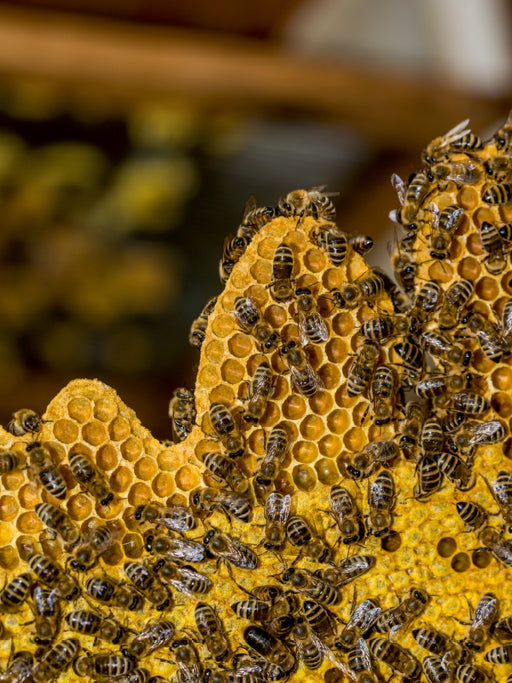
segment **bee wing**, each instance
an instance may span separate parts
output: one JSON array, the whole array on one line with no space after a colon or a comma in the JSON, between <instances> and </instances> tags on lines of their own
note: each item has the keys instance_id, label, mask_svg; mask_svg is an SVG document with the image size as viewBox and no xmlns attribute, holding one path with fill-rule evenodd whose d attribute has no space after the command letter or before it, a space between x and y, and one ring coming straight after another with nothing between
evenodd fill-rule
<instances>
[{"instance_id":1,"label":"bee wing","mask_svg":"<svg viewBox=\"0 0 512 683\"><path fill-rule=\"evenodd\" d=\"M406 193L406 184L398 174L393 173L391 177L391 183L393 188L397 194L398 199L401 205L403 205L405 201ZM393 222L397 222L396 220Z\"/></svg>"},{"instance_id":2,"label":"bee wing","mask_svg":"<svg viewBox=\"0 0 512 683\"><path fill-rule=\"evenodd\" d=\"M469 440L469 443L473 445L478 445L494 443L504 440L506 435L506 432L502 423L498 419L489 421L478 423L471 428L472 435Z\"/></svg>"},{"instance_id":3,"label":"bee wing","mask_svg":"<svg viewBox=\"0 0 512 683\"><path fill-rule=\"evenodd\" d=\"M277 492L271 492L267 498L265 505L265 516L268 521L277 523L282 525L286 524L290 513L291 503L291 496L288 494L284 496Z\"/></svg>"},{"instance_id":4,"label":"bee wing","mask_svg":"<svg viewBox=\"0 0 512 683\"><path fill-rule=\"evenodd\" d=\"M459 123L447 132L443 137L442 143L438 146L442 147L446 146L456 141L465 135L471 132L471 131L467 126L469 122L469 117Z\"/></svg>"},{"instance_id":5,"label":"bee wing","mask_svg":"<svg viewBox=\"0 0 512 683\"><path fill-rule=\"evenodd\" d=\"M354 611L349 619L348 626L350 627L356 625L360 628L361 632L364 633L370 629L376 621L381 612L381 608L370 600L363 600L354 610Z\"/></svg>"},{"instance_id":6,"label":"bee wing","mask_svg":"<svg viewBox=\"0 0 512 683\"><path fill-rule=\"evenodd\" d=\"M228 548L222 555L224 559L241 568L255 568L256 566L254 563L251 550L250 554L245 550L250 550L242 543L226 535L224 535L228 545Z\"/></svg>"},{"instance_id":7,"label":"bee wing","mask_svg":"<svg viewBox=\"0 0 512 683\"><path fill-rule=\"evenodd\" d=\"M199 562L203 560L205 556L204 546L198 542L186 539L170 539L171 548L167 553L176 559L188 562Z\"/></svg>"},{"instance_id":8,"label":"bee wing","mask_svg":"<svg viewBox=\"0 0 512 683\"><path fill-rule=\"evenodd\" d=\"M307 192L323 192L323 190L328 186L325 184L323 185L318 185L307 188Z\"/></svg>"},{"instance_id":9,"label":"bee wing","mask_svg":"<svg viewBox=\"0 0 512 683\"><path fill-rule=\"evenodd\" d=\"M181 579L170 579L169 582L179 591L191 597L197 598L197 594L191 591L187 582L187 578L190 581L196 581L201 576L209 587L208 590L212 588L212 583L210 579L204 575L191 568L185 567L180 567L179 572L181 576Z\"/></svg>"},{"instance_id":10,"label":"bee wing","mask_svg":"<svg viewBox=\"0 0 512 683\"><path fill-rule=\"evenodd\" d=\"M244 221L249 213L257 208L257 201L255 196L251 195L248 199L245 206L242 218L242 224Z\"/></svg>"},{"instance_id":11,"label":"bee wing","mask_svg":"<svg viewBox=\"0 0 512 683\"><path fill-rule=\"evenodd\" d=\"M305 378L308 379L310 378L315 380L318 389L324 388L324 384L321 378L312 367L308 364L302 372L293 366L290 368L292 380L292 384L295 391L301 394L301 384Z\"/></svg>"},{"instance_id":12,"label":"bee wing","mask_svg":"<svg viewBox=\"0 0 512 683\"><path fill-rule=\"evenodd\" d=\"M367 643L365 639L362 637L358 639L356 647L358 648L360 657L364 665L366 671L372 671L372 661L370 652Z\"/></svg>"},{"instance_id":13,"label":"bee wing","mask_svg":"<svg viewBox=\"0 0 512 683\"><path fill-rule=\"evenodd\" d=\"M448 180L450 180L458 184L473 184L478 180L478 175L472 173L477 169L472 163L465 164L459 163L461 164L457 164L457 171L450 173L446 176Z\"/></svg>"}]
</instances>

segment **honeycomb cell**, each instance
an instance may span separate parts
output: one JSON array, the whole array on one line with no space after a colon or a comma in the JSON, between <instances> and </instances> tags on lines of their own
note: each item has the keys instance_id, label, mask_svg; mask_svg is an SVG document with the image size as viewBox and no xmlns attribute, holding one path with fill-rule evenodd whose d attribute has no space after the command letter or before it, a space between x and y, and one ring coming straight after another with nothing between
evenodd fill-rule
<instances>
[{"instance_id":1,"label":"honeycomb cell","mask_svg":"<svg viewBox=\"0 0 512 683\"><path fill-rule=\"evenodd\" d=\"M223 364L221 368L221 375L223 380L231 384L238 384L243 378L245 374L245 368L242 364L237 361L232 359L227 359Z\"/></svg>"},{"instance_id":2,"label":"honeycomb cell","mask_svg":"<svg viewBox=\"0 0 512 683\"><path fill-rule=\"evenodd\" d=\"M212 317L211 320L212 329L216 337L222 338L222 339L232 334L233 326L234 316L230 314L219 314Z\"/></svg>"},{"instance_id":3,"label":"honeycomb cell","mask_svg":"<svg viewBox=\"0 0 512 683\"><path fill-rule=\"evenodd\" d=\"M318 440L320 436L324 430L324 424L321 418L315 415L310 415L301 420L300 431L301 434L305 439Z\"/></svg>"},{"instance_id":4,"label":"honeycomb cell","mask_svg":"<svg viewBox=\"0 0 512 683\"><path fill-rule=\"evenodd\" d=\"M481 256L484 252L483 251L481 240L479 235L475 233L471 233L473 234L469 235L466 241L466 247L469 252L470 253L477 256Z\"/></svg>"},{"instance_id":5,"label":"honeycomb cell","mask_svg":"<svg viewBox=\"0 0 512 683\"><path fill-rule=\"evenodd\" d=\"M76 423L68 419L59 419L53 425L53 433L55 438L62 443L66 443L67 444L75 442L78 438L79 434L79 429Z\"/></svg>"},{"instance_id":6,"label":"honeycomb cell","mask_svg":"<svg viewBox=\"0 0 512 683\"><path fill-rule=\"evenodd\" d=\"M482 277L477 283L475 289L476 294L482 299L486 301L492 301L498 296L499 292L498 286L495 280L489 277Z\"/></svg>"},{"instance_id":7,"label":"honeycomb cell","mask_svg":"<svg viewBox=\"0 0 512 683\"><path fill-rule=\"evenodd\" d=\"M260 456L264 455L265 451L265 433L263 429L259 429L252 432L249 436L247 442L249 448L255 455Z\"/></svg>"},{"instance_id":8,"label":"honeycomb cell","mask_svg":"<svg viewBox=\"0 0 512 683\"><path fill-rule=\"evenodd\" d=\"M467 256L460 261L458 267L458 273L462 278L475 282L480 275L481 271L481 266L477 259L471 256Z\"/></svg>"},{"instance_id":9,"label":"honeycomb cell","mask_svg":"<svg viewBox=\"0 0 512 683\"><path fill-rule=\"evenodd\" d=\"M113 567L120 564L124 559L124 553L120 543L116 543L107 549L102 555L101 559L105 564Z\"/></svg>"},{"instance_id":10,"label":"honeycomb cell","mask_svg":"<svg viewBox=\"0 0 512 683\"><path fill-rule=\"evenodd\" d=\"M170 496L173 492L175 488L174 483L174 477L168 472L160 472L154 479L152 483L152 488L156 495L163 498Z\"/></svg>"},{"instance_id":11,"label":"honeycomb cell","mask_svg":"<svg viewBox=\"0 0 512 683\"><path fill-rule=\"evenodd\" d=\"M450 537L444 537L439 540L437 547L437 551L440 556L445 558L449 557L453 555L457 548L457 544L454 538Z\"/></svg>"},{"instance_id":12,"label":"honeycomb cell","mask_svg":"<svg viewBox=\"0 0 512 683\"><path fill-rule=\"evenodd\" d=\"M264 314L264 317L274 329L278 330L282 328L282 327L288 319L287 311L284 307L279 305L274 304L267 307Z\"/></svg>"},{"instance_id":13,"label":"honeycomb cell","mask_svg":"<svg viewBox=\"0 0 512 683\"><path fill-rule=\"evenodd\" d=\"M244 293L244 295L253 299L256 304L262 309L267 302L269 297L267 288L259 285L251 285Z\"/></svg>"},{"instance_id":14,"label":"honeycomb cell","mask_svg":"<svg viewBox=\"0 0 512 683\"><path fill-rule=\"evenodd\" d=\"M459 192L457 198L462 208L469 210L473 209L479 204L480 198L478 193L476 189L469 186L464 186Z\"/></svg>"},{"instance_id":15,"label":"honeycomb cell","mask_svg":"<svg viewBox=\"0 0 512 683\"><path fill-rule=\"evenodd\" d=\"M288 419L292 420L296 420L300 419L305 415L306 411L306 403L304 399L297 394L291 394L284 402L282 408L283 416Z\"/></svg>"},{"instance_id":16,"label":"honeycomb cell","mask_svg":"<svg viewBox=\"0 0 512 683\"><path fill-rule=\"evenodd\" d=\"M271 282L272 278L272 264L267 261L262 260L258 260L251 266L250 271L252 278L261 284L266 284Z\"/></svg>"},{"instance_id":17,"label":"honeycomb cell","mask_svg":"<svg viewBox=\"0 0 512 683\"><path fill-rule=\"evenodd\" d=\"M41 531L43 527L42 523L34 511L28 511L27 512L23 512L18 516L16 525L19 531L25 534L32 535ZM7 542L9 541L3 541L2 533L3 527L0 523L0 542Z\"/></svg>"},{"instance_id":18,"label":"honeycomb cell","mask_svg":"<svg viewBox=\"0 0 512 683\"><path fill-rule=\"evenodd\" d=\"M281 416L281 412L279 408L273 401L268 401L264 414L260 421L261 425L264 427L271 427L276 424L279 420Z\"/></svg>"},{"instance_id":19,"label":"honeycomb cell","mask_svg":"<svg viewBox=\"0 0 512 683\"><path fill-rule=\"evenodd\" d=\"M145 483L141 482L137 482L130 487L128 495L128 500L130 504L136 507L147 504L152 498L151 490L149 486Z\"/></svg>"},{"instance_id":20,"label":"honeycomb cell","mask_svg":"<svg viewBox=\"0 0 512 683\"><path fill-rule=\"evenodd\" d=\"M99 420L103 422L109 422L117 415L118 411L118 406L114 401L107 398L100 398L94 402L94 417Z\"/></svg>"},{"instance_id":21,"label":"honeycomb cell","mask_svg":"<svg viewBox=\"0 0 512 683\"><path fill-rule=\"evenodd\" d=\"M492 374L491 379L495 389L502 391L506 391L512 389L512 368L508 367L501 366L496 369Z\"/></svg>"},{"instance_id":22,"label":"honeycomb cell","mask_svg":"<svg viewBox=\"0 0 512 683\"><path fill-rule=\"evenodd\" d=\"M199 485L201 477L199 469L190 465L185 465L176 472L175 479L176 486L177 486L183 491L189 491Z\"/></svg>"},{"instance_id":23,"label":"honeycomb cell","mask_svg":"<svg viewBox=\"0 0 512 683\"><path fill-rule=\"evenodd\" d=\"M506 418L510 418L512 415L512 396L506 393L502 392L498 392L493 395L491 401L491 406L501 417Z\"/></svg>"},{"instance_id":24,"label":"honeycomb cell","mask_svg":"<svg viewBox=\"0 0 512 683\"><path fill-rule=\"evenodd\" d=\"M18 500L21 506L26 509L34 509L35 505L39 502L38 489L35 483L29 483L24 485L19 489L18 494Z\"/></svg>"},{"instance_id":25,"label":"honeycomb cell","mask_svg":"<svg viewBox=\"0 0 512 683\"><path fill-rule=\"evenodd\" d=\"M471 558L473 563L476 567L480 569L484 569L488 567L491 563L493 558L491 554L487 550L483 548L476 548L472 553Z\"/></svg>"},{"instance_id":26,"label":"honeycomb cell","mask_svg":"<svg viewBox=\"0 0 512 683\"><path fill-rule=\"evenodd\" d=\"M121 543L122 549L126 557L134 559L139 557L142 555L144 547L144 541L141 535L137 533L130 533L125 534L123 538Z\"/></svg>"},{"instance_id":27,"label":"honeycomb cell","mask_svg":"<svg viewBox=\"0 0 512 683\"><path fill-rule=\"evenodd\" d=\"M495 222L495 217L490 207L478 207L472 215L472 219L475 226L478 231L484 222L493 223Z\"/></svg>"},{"instance_id":28,"label":"honeycomb cell","mask_svg":"<svg viewBox=\"0 0 512 683\"><path fill-rule=\"evenodd\" d=\"M323 484L331 486L338 482L340 478L339 471L334 460L330 460L325 458L322 458L316 462L314 466L317 474L318 480Z\"/></svg>"},{"instance_id":29,"label":"honeycomb cell","mask_svg":"<svg viewBox=\"0 0 512 683\"><path fill-rule=\"evenodd\" d=\"M445 261L435 261L429 268L428 272L430 276L434 281L442 283L447 283L451 281L453 277L453 268L450 264Z\"/></svg>"},{"instance_id":30,"label":"honeycomb cell","mask_svg":"<svg viewBox=\"0 0 512 683\"><path fill-rule=\"evenodd\" d=\"M7 545L0 548L0 567L9 571L13 570L18 566L19 562L19 557L17 552L15 548L11 545Z\"/></svg>"},{"instance_id":31,"label":"honeycomb cell","mask_svg":"<svg viewBox=\"0 0 512 683\"><path fill-rule=\"evenodd\" d=\"M122 457L129 462L133 462L139 458L143 450L143 445L141 439L134 436L130 436L120 446ZM109 467L103 467L103 469L112 469L116 461L110 456L108 463Z\"/></svg>"},{"instance_id":32,"label":"honeycomb cell","mask_svg":"<svg viewBox=\"0 0 512 683\"><path fill-rule=\"evenodd\" d=\"M349 414L346 410L335 409L328 415L327 420L327 424L329 431L335 434L341 434L346 431L350 424L351 424L351 420Z\"/></svg>"},{"instance_id":33,"label":"honeycomb cell","mask_svg":"<svg viewBox=\"0 0 512 683\"><path fill-rule=\"evenodd\" d=\"M343 438L343 442L346 448L351 451L355 452L360 450L363 446L365 442L365 433L361 428L357 427L353 427L346 432Z\"/></svg>"},{"instance_id":34,"label":"honeycomb cell","mask_svg":"<svg viewBox=\"0 0 512 683\"><path fill-rule=\"evenodd\" d=\"M311 249L305 253L304 258L304 264L310 271L315 273L320 272L324 268L325 262L325 256L322 252L317 249Z\"/></svg>"},{"instance_id":35,"label":"honeycomb cell","mask_svg":"<svg viewBox=\"0 0 512 683\"><path fill-rule=\"evenodd\" d=\"M118 416L109 424L109 433L111 440L116 441L121 441L128 438L131 433L131 427L130 423L127 418L122 416Z\"/></svg>"},{"instance_id":36,"label":"honeycomb cell","mask_svg":"<svg viewBox=\"0 0 512 683\"><path fill-rule=\"evenodd\" d=\"M400 534L394 530L391 530L381 541L381 549L387 552L392 553L396 552L401 546L402 540Z\"/></svg>"},{"instance_id":37,"label":"honeycomb cell","mask_svg":"<svg viewBox=\"0 0 512 683\"><path fill-rule=\"evenodd\" d=\"M133 479L133 475L131 469L126 466L120 466L111 474L110 479L110 485L113 491L120 493L122 493L126 491L130 485Z\"/></svg>"},{"instance_id":38,"label":"honeycomb cell","mask_svg":"<svg viewBox=\"0 0 512 683\"><path fill-rule=\"evenodd\" d=\"M460 573L465 572L469 569L471 565L471 561L469 557L466 553L461 552L453 556L451 562L451 566L453 570Z\"/></svg>"},{"instance_id":39,"label":"honeycomb cell","mask_svg":"<svg viewBox=\"0 0 512 683\"><path fill-rule=\"evenodd\" d=\"M228 344L229 350L231 354L238 358L245 358L249 356L253 349L253 343L252 339L248 335L237 333L230 338Z\"/></svg>"},{"instance_id":40,"label":"honeycomb cell","mask_svg":"<svg viewBox=\"0 0 512 683\"><path fill-rule=\"evenodd\" d=\"M91 419L93 412L93 404L88 398L79 396L74 398L67 403L67 411L70 418L80 423L84 423Z\"/></svg>"},{"instance_id":41,"label":"honeycomb cell","mask_svg":"<svg viewBox=\"0 0 512 683\"><path fill-rule=\"evenodd\" d=\"M307 492L312 491L315 487L317 482L317 478L314 470L306 464L294 466L292 474L293 481L299 489Z\"/></svg>"},{"instance_id":42,"label":"honeycomb cell","mask_svg":"<svg viewBox=\"0 0 512 683\"><path fill-rule=\"evenodd\" d=\"M229 406L234 403L235 398L234 393L232 387L224 385L219 385L212 390L209 395L210 403L221 403L225 405Z\"/></svg>"},{"instance_id":43,"label":"honeycomb cell","mask_svg":"<svg viewBox=\"0 0 512 683\"><path fill-rule=\"evenodd\" d=\"M220 363L224 356L224 351L225 347L223 342L219 340L211 340L204 348L204 354L207 359L212 363Z\"/></svg>"},{"instance_id":44,"label":"honeycomb cell","mask_svg":"<svg viewBox=\"0 0 512 683\"><path fill-rule=\"evenodd\" d=\"M318 369L318 374L322 382L323 386L327 390L333 390L339 385L341 377L340 371L337 366L331 363L327 363Z\"/></svg>"},{"instance_id":45,"label":"honeycomb cell","mask_svg":"<svg viewBox=\"0 0 512 683\"><path fill-rule=\"evenodd\" d=\"M93 446L98 446L106 441L107 437L107 430L104 424L97 419L86 424L82 428L82 439L87 443Z\"/></svg>"},{"instance_id":46,"label":"honeycomb cell","mask_svg":"<svg viewBox=\"0 0 512 683\"><path fill-rule=\"evenodd\" d=\"M320 439L318 446L320 453L328 458L332 458L336 457L339 453L341 449L342 445L341 439L337 436L333 434L328 434Z\"/></svg>"},{"instance_id":47,"label":"honeycomb cell","mask_svg":"<svg viewBox=\"0 0 512 683\"><path fill-rule=\"evenodd\" d=\"M257 251L259 256L270 261L272 261L275 251L280 241L273 237L268 237L261 240L258 245Z\"/></svg>"},{"instance_id":48,"label":"honeycomb cell","mask_svg":"<svg viewBox=\"0 0 512 683\"><path fill-rule=\"evenodd\" d=\"M292 451L293 457L297 462L304 463L311 463L315 461L318 457L318 450L316 444L306 441L297 441L293 446Z\"/></svg>"},{"instance_id":49,"label":"honeycomb cell","mask_svg":"<svg viewBox=\"0 0 512 683\"><path fill-rule=\"evenodd\" d=\"M333 363L341 363L345 361L349 353L347 347L346 343L343 339L335 338L330 340L326 343L325 350L328 360Z\"/></svg>"},{"instance_id":50,"label":"honeycomb cell","mask_svg":"<svg viewBox=\"0 0 512 683\"><path fill-rule=\"evenodd\" d=\"M7 495L2 495L0 498L0 521L6 521L4 522L12 521L16 516L19 510L19 506L17 500L13 496Z\"/></svg>"},{"instance_id":51,"label":"honeycomb cell","mask_svg":"<svg viewBox=\"0 0 512 683\"><path fill-rule=\"evenodd\" d=\"M318 415L324 415L329 412L332 408L334 402L331 394L323 390L319 390L314 396L309 399L309 402L311 410Z\"/></svg>"},{"instance_id":52,"label":"honeycomb cell","mask_svg":"<svg viewBox=\"0 0 512 683\"><path fill-rule=\"evenodd\" d=\"M330 268L323 274L322 279L322 283L325 289L330 292L334 289L338 289L343 283L343 279L341 270L334 268Z\"/></svg>"},{"instance_id":53,"label":"honeycomb cell","mask_svg":"<svg viewBox=\"0 0 512 683\"><path fill-rule=\"evenodd\" d=\"M77 493L79 494L72 495L68 501L67 506L69 515L73 520L81 522L88 518L91 514L93 509L93 503L90 497L84 493Z\"/></svg>"},{"instance_id":54,"label":"honeycomb cell","mask_svg":"<svg viewBox=\"0 0 512 683\"><path fill-rule=\"evenodd\" d=\"M9 474L2 476L2 484L4 489L9 491L12 490L17 491L23 484L25 480L24 474L21 472L14 472Z\"/></svg>"},{"instance_id":55,"label":"honeycomb cell","mask_svg":"<svg viewBox=\"0 0 512 683\"><path fill-rule=\"evenodd\" d=\"M103 446L99 448L96 454L96 463L100 470L106 471L111 470L116 466L118 459L118 453L115 447L112 444L108 443Z\"/></svg>"},{"instance_id":56,"label":"honeycomb cell","mask_svg":"<svg viewBox=\"0 0 512 683\"><path fill-rule=\"evenodd\" d=\"M157 463L153 458L149 457L143 457L136 462L134 466L134 472L136 477L145 481L153 479L156 474L157 470Z\"/></svg>"}]
</instances>

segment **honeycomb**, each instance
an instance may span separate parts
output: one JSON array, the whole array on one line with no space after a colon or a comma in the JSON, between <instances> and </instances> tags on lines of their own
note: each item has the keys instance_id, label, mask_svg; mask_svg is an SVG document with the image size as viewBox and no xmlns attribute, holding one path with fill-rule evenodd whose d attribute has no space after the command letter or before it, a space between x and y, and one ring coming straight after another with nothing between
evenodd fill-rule
<instances>
[{"instance_id":1,"label":"honeycomb","mask_svg":"<svg viewBox=\"0 0 512 683\"><path fill-rule=\"evenodd\" d=\"M507 584L512 564L512 434L512 284L508 268L512 227L512 180L509 145L510 121L487 142L467 130L464 123L425 148L422 169L406 182L394 175L400 205L392 216L405 231L391 260L401 289L382 271L368 267L363 256L369 240L345 234L335 223L334 207L322 188L292 191L274 207L247 207L235 239L226 241L220 266L226 286L193 323L191 338L201 350L195 390L177 389L170 403L175 443L156 441L111 388L96 380L74 380L55 397L40 420L31 410L16 411L8 430L0 430L0 562L4 579L0 594L2 681L211 682L379 680L384 677L414 681L476 683L508 679L512 647L512 606Z\"/></svg>"}]
</instances>

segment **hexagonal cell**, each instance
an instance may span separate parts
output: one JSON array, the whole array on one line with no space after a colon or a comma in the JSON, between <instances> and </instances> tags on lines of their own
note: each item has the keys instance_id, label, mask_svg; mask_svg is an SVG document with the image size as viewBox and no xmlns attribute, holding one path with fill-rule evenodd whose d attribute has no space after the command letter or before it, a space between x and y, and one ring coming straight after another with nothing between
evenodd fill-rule
<instances>
[{"instance_id":1,"label":"hexagonal cell","mask_svg":"<svg viewBox=\"0 0 512 683\"><path fill-rule=\"evenodd\" d=\"M80 423L84 423L92 418L94 407L91 400L81 395L70 400L67 405L67 411L70 418Z\"/></svg>"}]
</instances>

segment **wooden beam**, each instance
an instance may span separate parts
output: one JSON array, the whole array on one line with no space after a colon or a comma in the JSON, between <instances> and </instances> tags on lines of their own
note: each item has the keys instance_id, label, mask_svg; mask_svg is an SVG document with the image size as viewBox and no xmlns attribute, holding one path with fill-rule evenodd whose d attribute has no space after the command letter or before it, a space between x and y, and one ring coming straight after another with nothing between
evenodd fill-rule
<instances>
[{"instance_id":1,"label":"wooden beam","mask_svg":"<svg viewBox=\"0 0 512 683\"><path fill-rule=\"evenodd\" d=\"M261 42L173 29L132 25L115 21L2 6L0 10L0 76L7 78L29 77L46 80L62 89L66 96L79 102L92 98L105 99L112 106L125 107L148 98L182 98L211 107L233 108L242 112L269 110L310 115L349 124L379 147L419 150L431 138L446 131L463 118L470 117L473 129L478 132L508 113L502 102L479 98L415 76L358 68L349 64L316 60Z\"/></svg>"}]
</instances>

